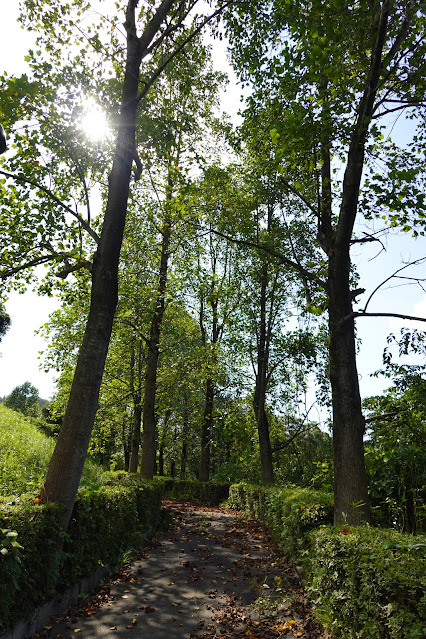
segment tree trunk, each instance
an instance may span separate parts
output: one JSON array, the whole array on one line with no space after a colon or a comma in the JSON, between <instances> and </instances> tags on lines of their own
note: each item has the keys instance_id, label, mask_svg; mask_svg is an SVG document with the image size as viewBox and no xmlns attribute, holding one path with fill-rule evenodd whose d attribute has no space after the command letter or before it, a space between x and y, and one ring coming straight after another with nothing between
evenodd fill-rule
<instances>
[{"instance_id":1,"label":"tree trunk","mask_svg":"<svg viewBox=\"0 0 426 639\"><path fill-rule=\"evenodd\" d=\"M266 390L266 385L269 355L269 342L267 328L267 314L266 309L267 299L268 268L267 261L263 262L260 280L261 287L260 300L260 319L258 335L257 358L257 369L255 389L253 404L257 424L261 470L261 479L262 485L274 484L274 479L268 417L265 410Z\"/></svg>"},{"instance_id":2,"label":"tree trunk","mask_svg":"<svg viewBox=\"0 0 426 639\"><path fill-rule=\"evenodd\" d=\"M129 473L137 473L138 468L139 450L140 445L142 406L142 399L140 393L135 393L133 400L134 405L133 410L133 427L132 434L131 453L129 469Z\"/></svg>"},{"instance_id":3,"label":"tree trunk","mask_svg":"<svg viewBox=\"0 0 426 639\"><path fill-rule=\"evenodd\" d=\"M363 441L365 422L362 412L356 361L354 319L343 321L353 311L349 287L349 251L339 259L336 248L331 254L329 284L330 289L329 306L329 365L332 394L333 420L334 490L334 514L335 526L345 522L356 525L369 519L367 480L364 458Z\"/></svg>"},{"instance_id":4,"label":"tree trunk","mask_svg":"<svg viewBox=\"0 0 426 639\"><path fill-rule=\"evenodd\" d=\"M143 419L143 434L142 453L140 473L141 478L152 479L155 473L156 453L156 428L155 409L156 387L158 360L158 344L149 344L147 361L147 365L144 394Z\"/></svg>"},{"instance_id":5,"label":"tree trunk","mask_svg":"<svg viewBox=\"0 0 426 639\"><path fill-rule=\"evenodd\" d=\"M138 467L141 428L142 404L141 389L141 369L142 361L141 343L138 339L138 348L137 367L136 364L135 340L133 340L131 352L130 373L130 383L133 405L133 426L132 431L131 454L129 469L130 473L137 473Z\"/></svg>"},{"instance_id":6,"label":"tree trunk","mask_svg":"<svg viewBox=\"0 0 426 639\"><path fill-rule=\"evenodd\" d=\"M180 479L186 479L186 470L188 451L189 420L188 406L185 400L183 415L183 420L181 437L182 441L182 447L180 463Z\"/></svg>"},{"instance_id":7,"label":"tree trunk","mask_svg":"<svg viewBox=\"0 0 426 639\"><path fill-rule=\"evenodd\" d=\"M272 449L270 441L269 423L265 408L265 392L259 382L259 391L257 391L258 384L256 384L255 397L253 404L257 425L261 470L261 481L262 485L274 484L274 476L272 460Z\"/></svg>"},{"instance_id":8,"label":"tree trunk","mask_svg":"<svg viewBox=\"0 0 426 639\"><path fill-rule=\"evenodd\" d=\"M122 429L123 450L124 454L124 469L127 473L129 471L130 461L131 445L128 434L126 431L126 417L123 418Z\"/></svg>"},{"instance_id":9,"label":"tree trunk","mask_svg":"<svg viewBox=\"0 0 426 639\"><path fill-rule=\"evenodd\" d=\"M330 379L332 390L333 422L334 489L334 520L336 525L343 523L356 525L363 521L370 521L368 502L368 493L363 444L365 422L362 412L358 377L356 364L355 333L350 285L350 243L358 210L359 194L364 163L366 139L373 112L382 69L383 49L388 25L390 5L389 0L383 0L380 13L376 13L371 26L376 38L372 49L369 69L366 75L364 91L358 106L356 120L351 138L344 178L338 225L334 234L327 225L323 229L328 236L326 244L329 259L328 274L329 340L329 355Z\"/></svg>"},{"instance_id":10,"label":"tree trunk","mask_svg":"<svg viewBox=\"0 0 426 639\"><path fill-rule=\"evenodd\" d=\"M167 281L169 250L171 231L171 221L170 216L166 214L162 229L162 243L160 263L158 296L152 320L148 344L148 352L144 396L143 423L143 438L141 468L140 474L142 478L149 479L153 478L155 471L156 445L156 428L155 407L160 336L165 307L165 296ZM172 185L169 178L167 198L171 199L171 189Z\"/></svg>"},{"instance_id":11,"label":"tree trunk","mask_svg":"<svg viewBox=\"0 0 426 639\"><path fill-rule=\"evenodd\" d=\"M98 403L99 392L118 298L118 264L124 229L135 140L135 128L140 59L138 42L129 37L125 79L116 151L110 178L109 192L100 242L93 260L91 301L89 314L63 422L43 487L41 496L44 501L63 503L67 508L63 518L64 528L68 525L86 457Z\"/></svg>"},{"instance_id":12,"label":"tree trunk","mask_svg":"<svg viewBox=\"0 0 426 639\"><path fill-rule=\"evenodd\" d=\"M210 469L211 435L211 431L213 423L214 388L214 381L209 377L206 381L206 393L205 406L202 424L201 439L201 450L200 461L199 480L203 482L209 481Z\"/></svg>"},{"instance_id":13,"label":"tree trunk","mask_svg":"<svg viewBox=\"0 0 426 639\"><path fill-rule=\"evenodd\" d=\"M64 529L68 527L86 457L98 404L99 391L104 369L118 297L118 266L126 216L132 165L135 153L135 135L140 66L142 58L159 29L175 0L164 0L148 23L142 36L138 39L135 22L136 0L128 0L126 11L127 52L116 148L109 184L108 197L99 245L93 259L91 301L85 332L79 354L64 419L41 492L41 499L46 502L60 502L66 506L62 521Z\"/></svg>"}]
</instances>

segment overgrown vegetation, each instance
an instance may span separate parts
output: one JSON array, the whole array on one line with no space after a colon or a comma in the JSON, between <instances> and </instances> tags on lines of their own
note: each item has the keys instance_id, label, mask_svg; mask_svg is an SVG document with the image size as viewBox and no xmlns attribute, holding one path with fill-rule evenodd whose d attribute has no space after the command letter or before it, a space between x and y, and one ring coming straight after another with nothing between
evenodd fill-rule
<instances>
[{"instance_id":1,"label":"overgrown vegetation","mask_svg":"<svg viewBox=\"0 0 426 639\"><path fill-rule=\"evenodd\" d=\"M8 408L0 403L0 496L10 497L14 496L18 497L24 493L31 493L35 498L43 480L54 448L54 440L44 434L30 421L21 414ZM95 463L87 459L81 484L90 486L99 484L102 471Z\"/></svg>"}]
</instances>

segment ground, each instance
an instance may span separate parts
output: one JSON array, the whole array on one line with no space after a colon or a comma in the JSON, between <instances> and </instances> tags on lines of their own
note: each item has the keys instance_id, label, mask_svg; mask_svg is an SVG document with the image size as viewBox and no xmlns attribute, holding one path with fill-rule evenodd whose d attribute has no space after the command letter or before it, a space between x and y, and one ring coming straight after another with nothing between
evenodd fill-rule
<instances>
[{"instance_id":1,"label":"ground","mask_svg":"<svg viewBox=\"0 0 426 639\"><path fill-rule=\"evenodd\" d=\"M138 558L121 572L63 615L52 619L50 624L39 630L31 639L69 639L77 635L82 639L134 639L143 637L149 639L243 639L290 639L294 637L317 639L324 636L318 625L313 621L311 607L303 592L303 586L297 572L282 556L275 545L256 520L242 518L234 511L167 500L163 505L171 512L171 524L167 533L149 545Z\"/></svg>"}]
</instances>

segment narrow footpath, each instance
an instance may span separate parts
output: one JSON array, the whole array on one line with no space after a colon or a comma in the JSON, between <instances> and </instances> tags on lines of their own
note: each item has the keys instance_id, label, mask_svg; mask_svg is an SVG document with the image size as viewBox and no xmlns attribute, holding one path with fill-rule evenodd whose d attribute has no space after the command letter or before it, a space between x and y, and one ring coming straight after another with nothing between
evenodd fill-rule
<instances>
[{"instance_id":1,"label":"narrow footpath","mask_svg":"<svg viewBox=\"0 0 426 639\"><path fill-rule=\"evenodd\" d=\"M303 587L295 571L280 555L272 541L255 520L240 519L234 511L167 500L164 505L171 513L171 525L162 539L152 542L134 562L63 615L52 619L50 624L39 630L32 639L101 639L188 639L197 637L201 639L262 639L302 637L306 639L320 639L321 631L311 618L311 609L303 593Z\"/></svg>"}]
</instances>

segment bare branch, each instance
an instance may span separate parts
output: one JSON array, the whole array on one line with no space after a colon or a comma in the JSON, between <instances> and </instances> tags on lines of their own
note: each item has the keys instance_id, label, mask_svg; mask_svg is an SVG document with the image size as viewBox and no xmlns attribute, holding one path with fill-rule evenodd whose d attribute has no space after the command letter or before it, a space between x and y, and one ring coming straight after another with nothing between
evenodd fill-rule
<instances>
[{"instance_id":1,"label":"bare branch","mask_svg":"<svg viewBox=\"0 0 426 639\"><path fill-rule=\"evenodd\" d=\"M280 175L279 180L286 188L300 199L309 209L317 218L319 215L318 211L301 192L288 182Z\"/></svg>"},{"instance_id":2,"label":"bare branch","mask_svg":"<svg viewBox=\"0 0 426 639\"><path fill-rule=\"evenodd\" d=\"M340 325L341 325L350 320L359 317L392 317L401 319L405 319L409 320L414 321L426 322L426 318L422 317L413 316L404 314L392 313L373 313L357 312L353 312L345 317L341 320Z\"/></svg>"},{"instance_id":3,"label":"bare branch","mask_svg":"<svg viewBox=\"0 0 426 639\"><path fill-rule=\"evenodd\" d=\"M376 421L385 420L391 417L398 415L401 411L392 411L394 412L383 413L385 414L374 415L365 419L365 424L370 423Z\"/></svg>"},{"instance_id":4,"label":"bare branch","mask_svg":"<svg viewBox=\"0 0 426 639\"><path fill-rule=\"evenodd\" d=\"M236 244L263 251L271 255L276 258L282 263L294 269L307 279L314 282L326 291L328 285L316 275L308 271L298 264L287 258L277 251L265 245L255 242L235 238L214 229L210 229L209 232L213 233L226 240Z\"/></svg>"},{"instance_id":5,"label":"bare branch","mask_svg":"<svg viewBox=\"0 0 426 639\"><path fill-rule=\"evenodd\" d=\"M373 291L370 295L363 310L365 313L370 302L375 293L386 283L396 276L403 270L411 266L419 264L425 261L426 257L424 257L406 264L402 267L398 269L391 275L379 284Z\"/></svg>"},{"instance_id":6,"label":"bare branch","mask_svg":"<svg viewBox=\"0 0 426 639\"><path fill-rule=\"evenodd\" d=\"M22 265L13 268L8 270L0 271L0 279L4 280L21 271L29 268L43 264L56 259L59 255L55 253L56 254L50 254L45 256L41 256L30 261Z\"/></svg>"},{"instance_id":7,"label":"bare branch","mask_svg":"<svg viewBox=\"0 0 426 639\"><path fill-rule=\"evenodd\" d=\"M56 273L56 276L62 279L66 279L69 274L85 268L90 272L92 271L92 266L93 266L91 262L87 260L81 260L73 265L67 264L64 269Z\"/></svg>"}]
</instances>

